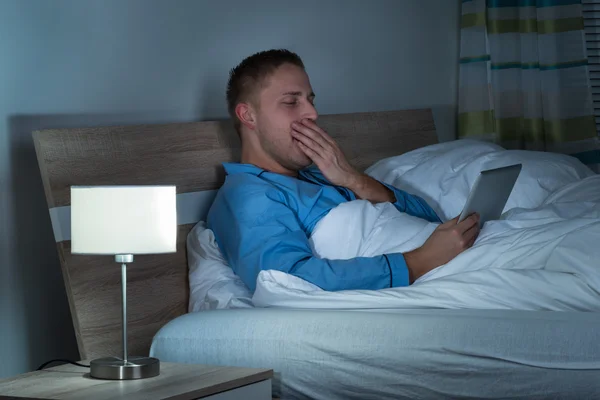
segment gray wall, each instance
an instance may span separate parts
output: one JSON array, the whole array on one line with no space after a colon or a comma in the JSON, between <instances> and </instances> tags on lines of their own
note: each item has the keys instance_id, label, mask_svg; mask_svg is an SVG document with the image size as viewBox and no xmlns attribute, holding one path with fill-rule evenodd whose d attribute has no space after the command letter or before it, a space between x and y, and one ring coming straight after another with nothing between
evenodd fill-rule
<instances>
[{"instance_id":1,"label":"gray wall","mask_svg":"<svg viewBox=\"0 0 600 400\"><path fill-rule=\"evenodd\" d=\"M459 1L452 0L307 0L300 2L276 0L245 1L131 0L0 0L0 378L30 370L48 359L60 357L77 358L74 335L30 132L40 128L184 121L226 117L224 90L228 70L245 56L262 49L285 47L297 52L303 57L317 95L317 106L321 114L433 106L442 141L454 138L458 47Z\"/></svg>"}]
</instances>

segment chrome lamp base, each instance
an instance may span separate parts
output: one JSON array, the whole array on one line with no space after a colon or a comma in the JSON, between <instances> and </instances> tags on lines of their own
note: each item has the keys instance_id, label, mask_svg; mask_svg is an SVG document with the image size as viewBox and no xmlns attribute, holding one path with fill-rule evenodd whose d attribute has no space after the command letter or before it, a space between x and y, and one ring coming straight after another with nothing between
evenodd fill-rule
<instances>
[{"instance_id":1,"label":"chrome lamp base","mask_svg":"<svg viewBox=\"0 0 600 400\"><path fill-rule=\"evenodd\" d=\"M90 364L90 375L92 378L112 380L129 380L149 378L158 376L160 372L160 363L157 358L149 357L129 357L127 361L114 357L106 357L92 360Z\"/></svg>"},{"instance_id":2,"label":"chrome lamp base","mask_svg":"<svg viewBox=\"0 0 600 400\"><path fill-rule=\"evenodd\" d=\"M121 263L122 277L121 281L122 297L122 334L123 358L110 357L95 359L90 362L90 376L93 378L111 380L129 380L149 378L158 376L160 372L160 363L157 358L149 357L128 357L127 344L127 307L126 284L127 280L126 267L126 263L132 263L134 258L132 254L119 254L115 255L115 262Z\"/></svg>"}]
</instances>

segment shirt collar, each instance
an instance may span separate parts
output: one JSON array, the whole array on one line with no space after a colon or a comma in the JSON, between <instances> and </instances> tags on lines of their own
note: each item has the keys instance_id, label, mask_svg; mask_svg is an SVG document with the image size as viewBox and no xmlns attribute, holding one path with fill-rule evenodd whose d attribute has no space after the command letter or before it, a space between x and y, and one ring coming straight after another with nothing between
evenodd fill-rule
<instances>
[{"instance_id":1,"label":"shirt collar","mask_svg":"<svg viewBox=\"0 0 600 400\"><path fill-rule=\"evenodd\" d=\"M224 168L227 175L233 175L241 173L249 173L254 175L258 175L265 170L251 164L233 163L223 163Z\"/></svg>"},{"instance_id":2,"label":"shirt collar","mask_svg":"<svg viewBox=\"0 0 600 400\"><path fill-rule=\"evenodd\" d=\"M253 175L258 175L265 171L267 171L252 164L234 163L222 163L223 166L227 175L233 175L243 173L249 173ZM317 167L313 165L299 171L298 177L308 178L312 172L312 174L322 175Z\"/></svg>"}]
</instances>

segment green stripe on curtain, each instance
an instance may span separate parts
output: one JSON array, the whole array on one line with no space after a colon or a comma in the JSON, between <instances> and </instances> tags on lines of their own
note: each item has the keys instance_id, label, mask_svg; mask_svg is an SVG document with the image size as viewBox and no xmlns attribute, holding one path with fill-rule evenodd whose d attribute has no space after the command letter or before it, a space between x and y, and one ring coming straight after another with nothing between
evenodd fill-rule
<instances>
[{"instance_id":1,"label":"green stripe on curtain","mask_svg":"<svg viewBox=\"0 0 600 400\"><path fill-rule=\"evenodd\" d=\"M550 7L557 6L574 5L581 4L581 0L488 0L488 8L516 7Z\"/></svg>"},{"instance_id":2,"label":"green stripe on curtain","mask_svg":"<svg viewBox=\"0 0 600 400\"><path fill-rule=\"evenodd\" d=\"M470 14L465 14L461 16L461 29L474 27L479 26L486 26L486 13L478 13L476 14L472 13Z\"/></svg>"},{"instance_id":3,"label":"green stripe on curtain","mask_svg":"<svg viewBox=\"0 0 600 400\"><path fill-rule=\"evenodd\" d=\"M584 26L582 17L575 17L573 18L568 18L549 20L542 20L530 19L522 20L518 19L496 20L491 20L487 21L488 25L488 33L492 34L515 33L537 33L541 34L558 33L572 31L583 30Z\"/></svg>"},{"instance_id":4,"label":"green stripe on curtain","mask_svg":"<svg viewBox=\"0 0 600 400\"><path fill-rule=\"evenodd\" d=\"M568 18L552 20L542 20L538 21L538 33L541 34L559 33L562 32L582 30L584 29L584 22L582 17L574 17L572 18Z\"/></svg>"},{"instance_id":5,"label":"green stripe on curtain","mask_svg":"<svg viewBox=\"0 0 600 400\"><path fill-rule=\"evenodd\" d=\"M494 110L486 110L482 111L461 113L458 116L458 133L459 137L474 135L477 135L495 132L494 119Z\"/></svg>"},{"instance_id":6,"label":"green stripe on curtain","mask_svg":"<svg viewBox=\"0 0 600 400\"><path fill-rule=\"evenodd\" d=\"M499 34L516 32L525 33L530 33L537 32L537 19L518 20L520 19L513 19L509 20L489 20L488 33L493 34Z\"/></svg>"},{"instance_id":7,"label":"green stripe on curtain","mask_svg":"<svg viewBox=\"0 0 600 400\"><path fill-rule=\"evenodd\" d=\"M509 62L508 62L505 62L501 63L492 63L491 66L492 71L493 70L512 69L518 68L519 69L539 69L540 67L539 63L536 62L532 63Z\"/></svg>"},{"instance_id":8,"label":"green stripe on curtain","mask_svg":"<svg viewBox=\"0 0 600 400\"><path fill-rule=\"evenodd\" d=\"M562 142L575 141L589 139L596 137L597 135L594 115L590 115L588 116L558 120L545 120L546 140L548 142L550 137L555 142Z\"/></svg>"},{"instance_id":9,"label":"green stripe on curtain","mask_svg":"<svg viewBox=\"0 0 600 400\"><path fill-rule=\"evenodd\" d=\"M458 117L458 137L486 134L497 132L502 140L532 142L548 142L555 143L584 140L597 137L594 115L558 120L544 120L540 118L525 118L521 117L496 119L493 109L484 111L460 113Z\"/></svg>"},{"instance_id":10,"label":"green stripe on curtain","mask_svg":"<svg viewBox=\"0 0 600 400\"><path fill-rule=\"evenodd\" d=\"M481 55L483 56L465 57L460 58L460 63L463 64L479 62L485 62L490 61L490 55Z\"/></svg>"},{"instance_id":11,"label":"green stripe on curtain","mask_svg":"<svg viewBox=\"0 0 600 400\"><path fill-rule=\"evenodd\" d=\"M497 131L502 141L513 141L536 142L544 143L544 122L542 119L532 118L514 117L516 118L505 118L496 120Z\"/></svg>"},{"instance_id":12,"label":"green stripe on curtain","mask_svg":"<svg viewBox=\"0 0 600 400\"><path fill-rule=\"evenodd\" d=\"M532 63L509 62L497 63L491 63L491 70L516 69L530 69L551 70L571 68L584 66L588 65L588 60L586 59L584 60L578 60L574 61L551 64L540 64L536 62Z\"/></svg>"},{"instance_id":13,"label":"green stripe on curtain","mask_svg":"<svg viewBox=\"0 0 600 400\"><path fill-rule=\"evenodd\" d=\"M540 70L551 70L580 67L589 65L588 64L588 60L586 58L585 60L581 60L565 62L553 64L541 64L540 66Z\"/></svg>"},{"instance_id":14,"label":"green stripe on curtain","mask_svg":"<svg viewBox=\"0 0 600 400\"><path fill-rule=\"evenodd\" d=\"M520 117L497 119L496 122L497 132L502 140L533 142L557 143L584 140L596 137L595 119L592 115L588 116L557 120L546 120Z\"/></svg>"}]
</instances>

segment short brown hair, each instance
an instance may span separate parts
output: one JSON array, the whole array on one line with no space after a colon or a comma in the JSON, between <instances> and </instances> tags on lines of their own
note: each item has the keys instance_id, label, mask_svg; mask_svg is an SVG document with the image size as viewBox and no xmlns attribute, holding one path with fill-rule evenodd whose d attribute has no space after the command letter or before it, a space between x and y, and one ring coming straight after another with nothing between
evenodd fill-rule
<instances>
[{"instance_id":1,"label":"short brown hair","mask_svg":"<svg viewBox=\"0 0 600 400\"><path fill-rule=\"evenodd\" d=\"M274 49L256 53L246 58L237 66L230 71L226 94L229 113L234 122L236 130L240 133L240 122L235 113L235 109L238 103L250 101L251 96L255 94L257 88L261 86L266 78L282 65L288 63L295 65L304 69L304 65L301 59L297 54L285 49Z\"/></svg>"}]
</instances>

